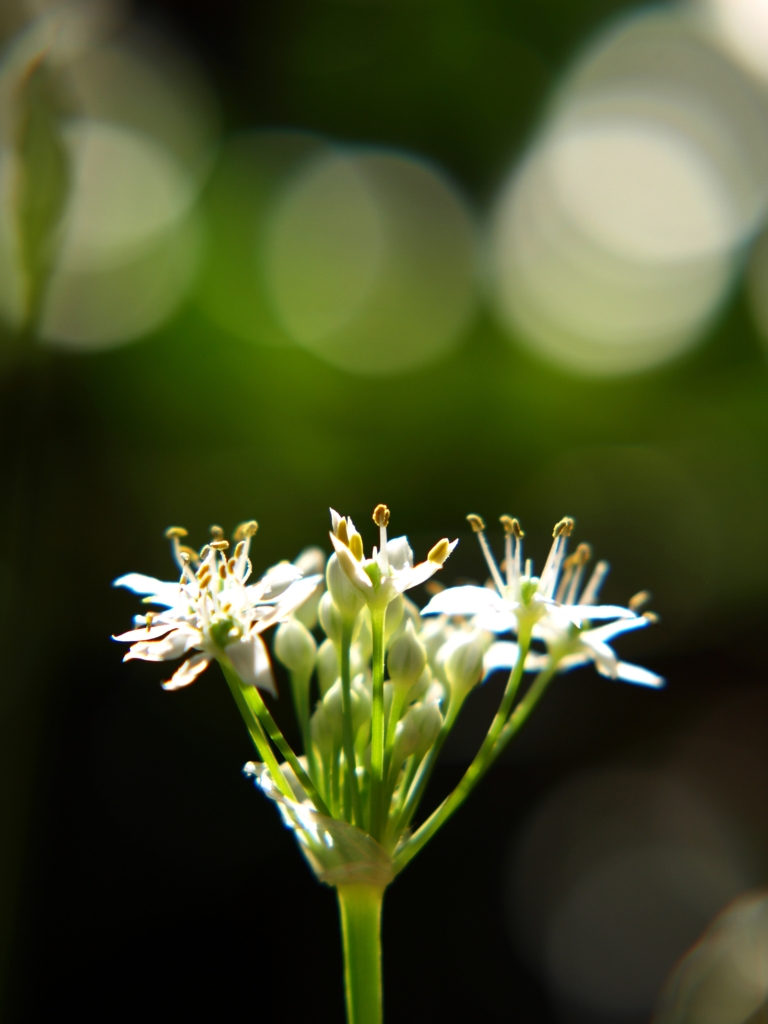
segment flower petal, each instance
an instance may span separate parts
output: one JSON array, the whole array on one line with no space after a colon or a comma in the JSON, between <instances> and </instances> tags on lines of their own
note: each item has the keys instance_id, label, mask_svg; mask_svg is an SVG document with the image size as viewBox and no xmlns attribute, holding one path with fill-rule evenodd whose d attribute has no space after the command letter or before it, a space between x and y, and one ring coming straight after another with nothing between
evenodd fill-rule
<instances>
[{"instance_id":1,"label":"flower petal","mask_svg":"<svg viewBox=\"0 0 768 1024\"><path fill-rule=\"evenodd\" d=\"M276 698L277 692L267 649L259 634L252 635L227 646L225 652L237 674L243 683L266 691Z\"/></svg>"},{"instance_id":2,"label":"flower petal","mask_svg":"<svg viewBox=\"0 0 768 1024\"><path fill-rule=\"evenodd\" d=\"M597 669L600 674L615 679L617 678L618 666L618 661L614 651L605 643L590 637L589 634L584 634L580 638L583 646L594 661Z\"/></svg>"},{"instance_id":3,"label":"flower petal","mask_svg":"<svg viewBox=\"0 0 768 1024\"><path fill-rule=\"evenodd\" d=\"M170 679L162 684L163 689L170 691L176 690L187 686L194 682L197 677L207 668L211 660L207 654L201 653L193 656L186 661L181 665Z\"/></svg>"},{"instance_id":4,"label":"flower petal","mask_svg":"<svg viewBox=\"0 0 768 1024\"><path fill-rule=\"evenodd\" d=\"M373 584L360 563L356 560L347 546L330 533L330 538L341 567L354 586L366 593L373 589Z\"/></svg>"},{"instance_id":5,"label":"flower petal","mask_svg":"<svg viewBox=\"0 0 768 1024\"><path fill-rule=\"evenodd\" d=\"M482 612L473 617L473 626L476 628L499 634L510 632L517 632L517 621L515 616L506 608L502 610L493 609Z\"/></svg>"},{"instance_id":6,"label":"flower petal","mask_svg":"<svg viewBox=\"0 0 768 1024\"><path fill-rule=\"evenodd\" d=\"M617 678L621 680L640 685L656 688L660 688L666 686L666 680L659 675L639 666L621 661L617 663Z\"/></svg>"},{"instance_id":7,"label":"flower petal","mask_svg":"<svg viewBox=\"0 0 768 1024\"><path fill-rule=\"evenodd\" d=\"M580 625L582 621L588 621L606 619L632 619L637 618L636 613L627 608L621 606L607 605L561 605L560 607L576 625Z\"/></svg>"},{"instance_id":8,"label":"flower petal","mask_svg":"<svg viewBox=\"0 0 768 1024\"><path fill-rule=\"evenodd\" d=\"M121 642L127 642L134 643L138 641L144 641L146 642L155 640L172 630L178 628L178 624L174 622L167 622L147 627L146 625L128 631L119 635L113 635L111 639Z\"/></svg>"},{"instance_id":9,"label":"flower petal","mask_svg":"<svg viewBox=\"0 0 768 1024\"><path fill-rule=\"evenodd\" d=\"M387 556L390 566L398 572L402 571L413 566L413 552L406 536L400 536L387 541L386 550Z\"/></svg>"},{"instance_id":10,"label":"flower petal","mask_svg":"<svg viewBox=\"0 0 768 1024\"><path fill-rule=\"evenodd\" d=\"M500 614L508 612L506 604L495 590L483 587L467 585L449 588L433 596L429 603L421 611L422 615L440 614L470 616L489 611L494 611Z\"/></svg>"},{"instance_id":11,"label":"flower petal","mask_svg":"<svg viewBox=\"0 0 768 1024\"><path fill-rule=\"evenodd\" d=\"M650 623L649 619L643 616L637 616L631 619L623 619L592 629L587 630L581 637L587 636L603 642L609 642L615 637L623 633L648 626Z\"/></svg>"},{"instance_id":12,"label":"flower petal","mask_svg":"<svg viewBox=\"0 0 768 1024\"><path fill-rule=\"evenodd\" d=\"M130 573L120 577L113 582L113 586L126 588L138 594L152 597L154 603L171 607L179 602L180 594L180 586L178 582L161 581L139 573Z\"/></svg>"},{"instance_id":13,"label":"flower petal","mask_svg":"<svg viewBox=\"0 0 768 1024\"><path fill-rule=\"evenodd\" d=\"M134 644L124 657L123 661L136 659L157 662L174 659L180 657L192 648L202 643L202 636L199 631L183 627L174 630L162 639L151 641L141 641Z\"/></svg>"}]
</instances>

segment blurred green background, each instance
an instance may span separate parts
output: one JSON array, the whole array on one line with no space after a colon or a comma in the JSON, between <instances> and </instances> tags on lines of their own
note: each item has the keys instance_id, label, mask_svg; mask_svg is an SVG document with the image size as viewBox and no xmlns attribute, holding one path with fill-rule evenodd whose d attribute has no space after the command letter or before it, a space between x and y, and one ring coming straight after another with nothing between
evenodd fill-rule
<instances>
[{"instance_id":1,"label":"blurred green background","mask_svg":"<svg viewBox=\"0 0 768 1024\"><path fill-rule=\"evenodd\" d=\"M639 9L630 3L547 0L286 0L280 4L158 0L121 12L98 6L105 24L59 59L48 35L19 44L53 10L8 2L3 15L5 149L19 159L2 210L20 232L15 264L0 244L6 282L19 273L28 292L16 311L5 287L0 416L5 544L0 559L5 628L0 786L3 792L0 933L8 1019L33 1021L67 1009L85 1021L173 1017L238 1020L247 1004L261 1020L302 1020L302 1000L313 998L316 1020L341 1020L333 902L312 883L271 810L237 778L249 748L223 687L207 677L183 695L161 694L152 668L122 665L108 635L126 628L134 603L109 583L127 570L165 576L172 570L162 530L182 523L201 544L209 526L257 518L256 569L326 541L329 504L354 518L371 542L370 510L384 500L420 556L441 535L462 538L444 578L484 577L464 515L517 515L527 531L528 553L542 564L553 523L566 513L613 568L604 594L619 603L645 587L662 624L621 650L667 675L670 688L659 696L579 674L563 682L518 752L392 894L386 935L392 1020L636 1021L648 1018L650 997L592 1004L518 950L504 892L516 827L550 789L580 771L632 755L642 763L737 695L747 694L721 763L737 791L755 793L730 830L750 849L749 868L685 929L651 990L722 903L766 876L766 813L761 801L765 730L763 634L768 601L768 389L754 223L728 251L734 273L681 354L622 372L589 372L520 337L499 312L487 240L499 190L537 137L572 62L615 18ZM177 186L145 184L165 157L117 148L88 178L66 126L83 111L161 141L183 170ZM161 81L155 109L151 81L109 98L109 61L79 93L59 85L70 61L115 38ZM83 223L114 226L123 254L67 236L68 196L93 178L100 190ZM447 787L467 760L478 725L470 713L437 787ZM108 196L123 166L136 204L112 213ZM392 252L369 256L390 215L399 232ZM729 750L748 749L759 765L729 776ZM330 206L315 217L310 199L329 172ZM277 934L293 973L264 950L268 930ZM317 329L312 302L340 323ZM493 703L490 689L477 700L478 721ZM327 945L305 969L308 941ZM358 271L360 295L344 291Z\"/></svg>"}]
</instances>

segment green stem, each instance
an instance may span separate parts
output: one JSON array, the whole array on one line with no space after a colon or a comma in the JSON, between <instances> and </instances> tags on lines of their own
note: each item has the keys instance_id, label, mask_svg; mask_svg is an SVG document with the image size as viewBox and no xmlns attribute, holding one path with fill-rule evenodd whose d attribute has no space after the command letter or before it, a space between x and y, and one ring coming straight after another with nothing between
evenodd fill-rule
<instances>
[{"instance_id":1,"label":"green stem","mask_svg":"<svg viewBox=\"0 0 768 1024\"><path fill-rule=\"evenodd\" d=\"M409 824L418 807L444 743L454 724L464 702L465 695L460 701L451 701L445 721L432 748L422 761L414 780L408 781L408 790L404 793L402 801L403 805L393 830L393 835L403 831Z\"/></svg>"},{"instance_id":2,"label":"green stem","mask_svg":"<svg viewBox=\"0 0 768 1024\"><path fill-rule=\"evenodd\" d=\"M393 684L393 693L388 720L385 724L385 742L383 775L386 781L389 776L391 758L395 743L396 735L396 730L405 702L411 687L405 687Z\"/></svg>"},{"instance_id":3,"label":"green stem","mask_svg":"<svg viewBox=\"0 0 768 1024\"><path fill-rule=\"evenodd\" d=\"M297 720L300 727L304 752L310 760L311 745L310 734L309 690L311 674L289 671L292 696Z\"/></svg>"},{"instance_id":4,"label":"green stem","mask_svg":"<svg viewBox=\"0 0 768 1024\"><path fill-rule=\"evenodd\" d=\"M356 773L356 761L352 718L350 654L354 621L345 621L342 626L340 658L342 697L342 741L346 764L345 777L345 804L351 796L353 824L363 827L363 815Z\"/></svg>"},{"instance_id":5,"label":"green stem","mask_svg":"<svg viewBox=\"0 0 768 1024\"><path fill-rule=\"evenodd\" d=\"M243 692L243 688L239 678L230 668L220 663L227 682L254 744L262 761L267 767L274 782L284 797L294 801L296 796L291 789L280 768L272 750L268 739L261 724L246 701Z\"/></svg>"},{"instance_id":6,"label":"green stem","mask_svg":"<svg viewBox=\"0 0 768 1024\"><path fill-rule=\"evenodd\" d=\"M472 790L514 735L518 732L538 703L555 673L560 657L560 653L552 652L548 665L540 672L508 721L497 728L498 713L480 750L455 789L412 836L394 859L395 873L399 872L420 850L467 798ZM517 661L510 678L500 710L507 702L506 698L510 688L517 689L519 682L515 677L519 666L524 665L530 638L526 644L521 643ZM493 741L489 741L493 733Z\"/></svg>"},{"instance_id":7,"label":"green stem","mask_svg":"<svg viewBox=\"0 0 768 1024\"><path fill-rule=\"evenodd\" d=\"M384 690L384 625L386 610L371 607L372 642L372 707L371 730L371 773L370 796L370 834L378 840L381 834L381 825L384 778Z\"/></svg>"},{"instance_id":8,"label":"green stem","mask_svg":"<svg viewBox=\"0 0 768 1024\"><path fill-rule=\"evenodd\" d=\"M382 1024L381 923L381 911L384 892L384 887L358 883L337 886L337 894L340 912L343 951L347 1024Z\"/></svg>"},{"instance_id":9,"label":"green stem","mask_svg":"<svg viewBox=\"0 0 768 1024\"><path fill-rule=\"evenodd\" d=\"M328 808L290 746L287 742L263 701L257 687L244 685L231 665L222 658L220 663L233 693L237 690L270 738L275 744L287 763L290 764L300 784L314 804L319 813L330 816ZM295 795L291 791L290 798L295 801ZM238 706L242 708L236 695Z\"/></svg>"}]
</instances>

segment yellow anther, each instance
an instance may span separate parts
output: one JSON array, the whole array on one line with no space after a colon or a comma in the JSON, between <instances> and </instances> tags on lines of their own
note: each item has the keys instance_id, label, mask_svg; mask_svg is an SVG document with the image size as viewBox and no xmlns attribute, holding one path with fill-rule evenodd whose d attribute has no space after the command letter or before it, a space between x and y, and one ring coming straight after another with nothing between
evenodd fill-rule
<instances>
[{"instance_id":1,"label":"yellow anther","mask_svg":"<svg viewBox=\"0 0 768 1024\"><path fill-rule=\"evenodd\" d=\"M385 528L388 526L390 518L390 512L386 505L382 504L378 504L374 509L372 517L375 524L381 528Z\"/></svg>"},{"instance_id":2,"label":"yellow anther","mask_svg":"<svg viewBox=\"0 0 768 1024\"><path fill-rule=\"evenodd\" d=\"M364 552L362 539L359 533L354 533L349 541L349 547L352 554L358 561L362 561Z\"/></svg>"},{"instance_id":3,"label":"yellow anther","mask_svg":"<svg viewBox=\"0 0 768 1024\"><path fill-rule=\"evenodd\" d=\"M245 546L245 542L241 540L237 543L234 554L234 559L239 559L243 553Z\"/></svg>"},{"instance_id":4,"label":"yellow anther","mask_svg":"<svg viewBox=\"0 0 768 1024\"><path fill-rule=\"evenodd\" d=\"M506 515L502 515L500 518L505 534L513 536L519 540L524 536L524 532L521 528L518 519Z\"/></svg>"},{"instance_id":5,"label":"yellow anther","mask_svg":"<svg viewBox=\"0 0 768 1024\"><path fill-rule=\"evenodd\" d=\"M227 572L235 572L235 559L231 557L227 564Z\"/></svg>"},{"instance_id":6,"label":"yellow anther","mask_svg":"<svg viewBox=\"0 0 768 1024\"><path fill-rule=\"evenodd\" d=\"M258 529L258 524L255 520L252 520L240 523L234 532L233 539L236 541L241 541L253 537L256 533Z\"/></svg>"},{"instance_id":7,"label":"yellow anther","mask_svg":"<svg viewBox=\"0 0 768 1024\"><path fill-rule=\"evenodd\" d=\"M469 514L466 518L474 532L481 533L486 529L485 524L483 519L479 515L473 514Z\"/></svg>"},{"instance_id":8,"label":"yellow anther","mask_svg":"<svg viewBox=\"0 0 768 1024\"><path fill-rule=\"evenodd\" d=\"M556 538L563 536L568 537L571 535L575 525L575 520L570 517L563 517L555 526L553 530L553 537Z\"/></svg>"},{"instance_id":9,"label":"yellow anther","mask_svg":"<svg viewBox=\"0 0 768 1024\"><path fill-rule=\"evenodd\" d=\"M189 565L190 561L190 556L186 551L182 550L179 553L179 558L181 562L185 565Z\"/></svg>"},{"instance_id":10,"label":"yellow anther","mask_svg":"<svg viewBox=\"0 0 768 1024\"><path fill-rule=\"evenodd\" d=\"M226 580L227 576L227 565L224 563L220 563L218 569L219 575L222 580Z\"/></svg>"},{"instance_id":11,"label":"yellow anther","mask_svg":"<svg viewBox=\"0 0 768 1024\"><path fill-rule=\"evenodd\" d=\"M349 539L346 518L340 518L336 530L336 537L344 544L349 547Z\"/></svg>"},{"instance_id":12,"label":"yellow anther","mask_svg":"<svg viewBox=\"0 0 768 1024\"><path fill-rule=\"evenodd\" d=\"M185 545L180 545L179 550L180 554L187 556L188 560L195 564L199 561L199 557L197 552L192 548Z\"/></svg>"},{"instance_id":13,"label":"yellow anther","mask_svg":"<svg viewBox=\"0 0 768 1024\"><path fill-rule=\"evenodd\" d=\"M204 561L210 553L210 545L206 544L199 553L199 557L201 561Z\"/></svg>"},{"instance_id":14,"label":"yellow anther","mask_svg":"<svg viewBox=\"0 0 768 1024\"><path fill-rule=\"evenodd\" d=\"M427 557L429 562L442 566L450 553L450 544L447 538L443 538L435 544L429 552Z\"/></svg>"},{"instance_id":15,"label":"yellow anther","mask_svg":"<svg viewBox=\"0 0 768 1024\"><path fill-rule=\"evenodd\" d=\"M628 608L632 611L636 612L651 600L651 595L649 591L644 590L637 593L631 597L628 603Z\"/></svg>"},{"instance_id":16,"label":"yellow anther","mask_svg":"<svg viewBox=\"0 0 768 1024\"><path fill-rule=\"evenodd\" d=\"M188 535L188 531L181 527L169 527L165 532L165 537L169 539L186 537Z\"/></svg>"},{"instance_id":17,"label":"yellow anther","mask_svg":"<svg viewBox=\"0 0 768 1024\"><path fill-rule=\"evenodd\" d=\"M210 528L210 532L212 537L215 541L221 541L224 537L224 531L220 526L216 525L212 525Z\"/></svg>"},{"instance_id":18,"label":"yellow anther","mask_svg":"<svg viewBox=\"0 0 768 1024\"><path fill-rule=\"evenodd\" d=\"M427 593L433 596L441 592L446 589L444 585L433 579L426 582L424 586Z\"/></svg>"},{"instance_id":19,"label":"yellow anther","mask_svg":"<svg viewBox=\"0 0 768 1024\"><path fill-rule=\"evenodd\" d=\"M230 547L229 542L223 539L217 539L212 541L210 545L211 548L217 551L225 551Z\"/></svg>"},{"instance_id":20,"label":"yellow anther","mask_svg":"<svg viewBox=\"0 0 768 1024\"><path fill-rule=\"evenodd\" d=\"M660 621L659 617L656 613L649 611L644 612L642 617L646 619L650 624L656 624Z\"/></svg>"},{"instance_id":21,"label":"yellow anther","mask_svg":"<svg viewBox=\"0 0 768 1024\"><path fill-rule=\"evenodd\" d=\"M146 621L146 627L149 632L150 629L155 615L156 614L152 612L148 612L145 617Z\"/></svg>"}]
</instances>

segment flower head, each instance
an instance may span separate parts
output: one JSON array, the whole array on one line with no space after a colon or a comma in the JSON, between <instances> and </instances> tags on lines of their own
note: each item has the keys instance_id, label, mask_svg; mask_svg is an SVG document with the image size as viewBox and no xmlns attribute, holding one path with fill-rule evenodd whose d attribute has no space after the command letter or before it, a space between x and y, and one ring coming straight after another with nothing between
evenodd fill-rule
<instances>
[{"instance_id":1,"label":"flower head","mask_svg":"<svg viewBox=\"0 0 768 1024\"><path fill-rule=\"evenodd\" d=\"M504 575L495 560L485 535L485 525L480 516L467 517L477 535L493 581L494 587L460 586L437 593L422 611L422 615L445 614L471 617L475 627L498 633L529 631L529 636L546 644L547 656L532 650L526 657L526 670L540 670L550 657L557 657L559 672L593 661L600 674L644 685L663 686L663 679L648 670L619 661L608 642L624 632L645 627L655 620L655 615L637 615L637 604L631 601L629 607L597 604L600 589L609 569L608 562L599 561L584 585L584 573L591 556L590 545L580 544L572 555L567 556L567 542L575 523L570 517L560 520L554 528L552 546L540 577L534 576L532 562L522 560L522 531L517 520L507 516L500 517L505 531ZM505 640L491 646L485 657L485 675L498 668L511 668L517 657L518 645Z\"/></svg>"},{"instance_id":2,"label":"flower head","mask_svg":"<svg viewBox=\"0 0 768 1024\"><path fill-rule=\"evenodd\" d=\"M350 517L342 517L331 508L332 528L330 536L338 562L348 580L370 606L383 608L406 590L423 583L442 567L458 542L442 539L431 549L425 562L413 565L413 552L405 535L389 540L386 535L391 512L381 503L374 511L373 518L380 531L380 547L374 547L371 558L365 559L362 539Z\"/></svg>"},{"instance_id":3,"label":"flower head","mask_svg":"<svg viewBox=\"0 0 768 1024\"><path fill-rule=\"evenodd\" d=\"M248 584L252 569L249 557L250 542L258 526L252 521L242 524L235 532L233 553L229 554L230 545L220 527L212 527L212 540L199 553L181 543L187 532L179 527L167 531L181 575L178 582L164 582L135 572L121 577L113 583L143 595L143 602L162 608L135 617L135 628L113 639L133 644L123 660L167 661L195 651L163 686L167 689L177 689L192 683L215 658L226 657L244 683L276 693L269 657L260 634L293 613L315 590L323 577L315 575L304 578L296 566L284 561L273 567L256 583Z\"/></svg>"}]
</instances>

